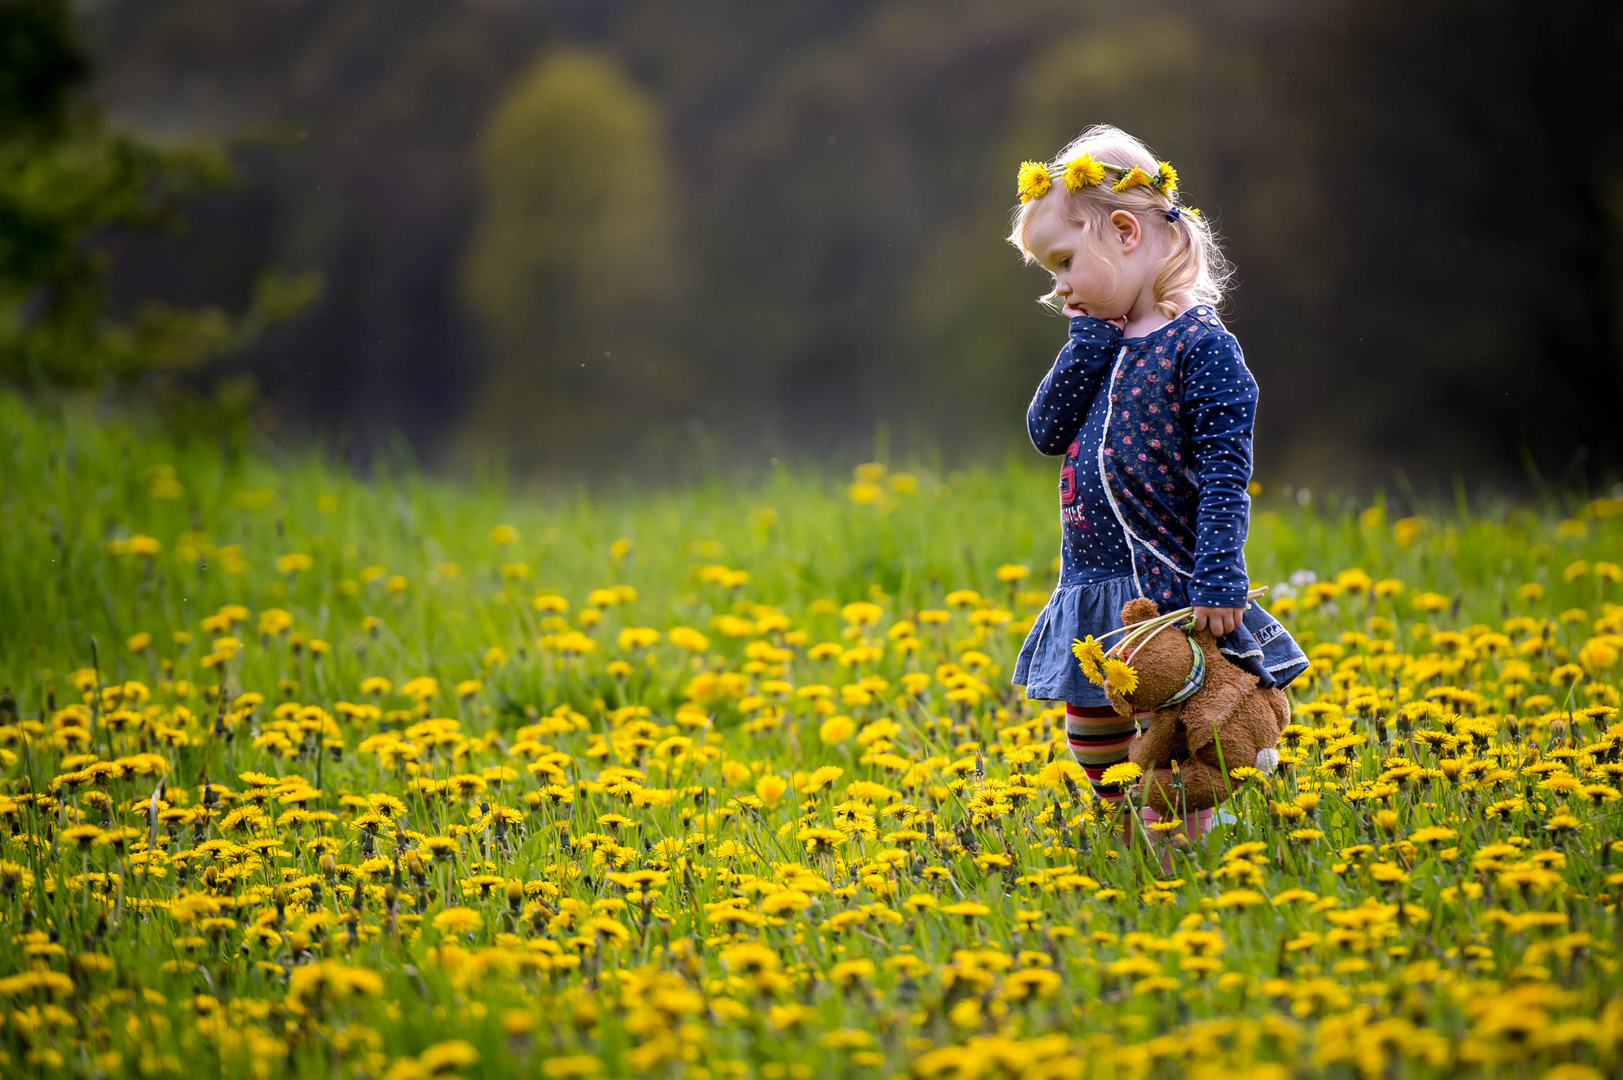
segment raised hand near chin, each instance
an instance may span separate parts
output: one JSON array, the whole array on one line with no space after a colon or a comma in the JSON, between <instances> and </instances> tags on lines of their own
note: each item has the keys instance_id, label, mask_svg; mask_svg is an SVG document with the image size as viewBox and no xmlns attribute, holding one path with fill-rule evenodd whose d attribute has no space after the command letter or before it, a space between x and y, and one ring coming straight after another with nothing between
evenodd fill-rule
<instances>
[{"instance_id":1,"label":"raised hand near chin","mask_svg":"<svg viewBox=\"0 0 1623 1080\"><path fill-rule=\"evenodd\" d=\"M1086 309L1068 302L1062 309L1062 314L1068 319L1079 315L1099 318L1114 325L1120 330L1125 331L1126 321L1125 316L1108 317L1100 316L1094 316Z\"/></svg>"}]
</instances>

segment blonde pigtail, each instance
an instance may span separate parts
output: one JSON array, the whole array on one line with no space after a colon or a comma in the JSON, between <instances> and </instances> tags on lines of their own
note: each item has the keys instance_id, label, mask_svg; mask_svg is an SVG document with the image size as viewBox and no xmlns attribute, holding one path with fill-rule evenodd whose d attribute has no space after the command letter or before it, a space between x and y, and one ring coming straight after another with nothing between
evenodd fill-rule
<instances>
[{"instance_id":1,"label":"blonde pigtail","mask_svg":"<svg viewBox=\"0 0 1623 1080\"><path fill-rule=\"evenodd\" d=\"M1168 215L1174 236L1174 248L1165 259L1154 281L1157 311L1169 320L1179 314L1178 305L1170 298L1182 295L1193 295L1197 301L1216 307L1221 300L1232 272L1231 266L1213 237L1209 223L1194 208L1177 207Z\"/></svg>"}]
</instances>

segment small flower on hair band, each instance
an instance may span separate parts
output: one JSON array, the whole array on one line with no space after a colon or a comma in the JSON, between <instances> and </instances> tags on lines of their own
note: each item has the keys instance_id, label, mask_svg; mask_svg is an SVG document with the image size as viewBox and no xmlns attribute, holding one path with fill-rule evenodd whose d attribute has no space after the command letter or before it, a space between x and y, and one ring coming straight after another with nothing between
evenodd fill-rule
<instances>
[{"instance_id":1,"label":"small flower on hair band","mask_svg":"<svg viewBox=\"0 0 1623 1080\"><path fill-rule=\"evenodd\" d=\"M1051 181L1046 165L1040 162L1028 161L1022 162L1018 172L1017 189L1019 198L1022 203L1042 196L1050 189Z\"/></svg>"},{"instance_id":2,"label":"small flower on hair band","mask_svg":"<svg viewBox=\"0 0 1623 1080\"><path fill-rule=\"evenodd\" d=\"M1178 181L1177 171L1167 161L1159 161L1157 174L1149 182L1170 197L1176 189Z\"/></svg>"},{"instance_id":3,"label":"small flower on hair band","mask_svg":"<svg viewBox=\"0 0 1623 1080\"><path fill-rule=\"evenodd\" d=\"M1063 177L1066 188L1074 193L1085 187L1098 185L1104 179L1104 166L1094 159L1091 154L1085 152L1070 160L1064 167Z\"/></svg>"},{"instance_id":4,"label":"small flower on hair band","mask_svg":"<svg viewBox=\"0 0 1623 1080\"><path fill-rule=\"evenodd\" d=\"M1112 190L1119 193L1141 186L1151 186L1153 182L1152 177L1140 167L1133 166L1113 185Z\"/></svg>"}]
</instances>

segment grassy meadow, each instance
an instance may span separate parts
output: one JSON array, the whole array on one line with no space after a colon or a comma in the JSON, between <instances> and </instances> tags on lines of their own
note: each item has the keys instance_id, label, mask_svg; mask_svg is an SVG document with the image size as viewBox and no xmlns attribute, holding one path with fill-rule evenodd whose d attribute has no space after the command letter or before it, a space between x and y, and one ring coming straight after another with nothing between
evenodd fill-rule
<instances>
[{"instance_id":1,"label":"grassy meadow","mask_svg":"<svg viewBox=\"0 0 1623 1080\"><path fill-rule=\"evenodd\" d=\"M1027 700L1007 679L1025 631L1055 582L1058 533L1052 464L1037 457L948 476L875 464L838 477L798 468L666 493L515 492L394 470L359 481L310 457L233 459L126 422L37 412L0 395L0 1053L0 1076L682 1077L700 1080L850 1076L1075 1080L1085 1077L1610 1077L1623 1068L1623 753L1616 721L1623 625L1623 496L1389 512L1258 493L1247 552L1253 584L1314 660L1296 684L1277 774L1251 778L1225 807L1237 818L1195 842L1153 833L1126 847L1065 746L1062 705Z\"/></svg>"}]
</instances>

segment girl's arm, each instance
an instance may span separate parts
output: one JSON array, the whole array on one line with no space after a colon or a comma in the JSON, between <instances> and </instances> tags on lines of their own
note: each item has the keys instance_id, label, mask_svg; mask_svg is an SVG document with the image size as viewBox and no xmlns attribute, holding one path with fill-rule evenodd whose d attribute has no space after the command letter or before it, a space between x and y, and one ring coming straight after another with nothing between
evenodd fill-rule
<instances>
[{"instance_id":1,"label":"girl's arm","mask_svg":"<svg viewBox=\"0 0 1623 1080\"><path fill-rule=\"evenodd\" d=\"M1185 358L1182 401L1199 490L1196 526L1195 567L1188 591L1191 605L1244 608L1249 581L1244 560L1244 543L1247 536L1250 500L1247 490L1252 470L1252 435L1258 391L1254 378L1246 367L1236 339L1228 332L1214 332L1192 348Z\"/></svg>"},{"instance_id":2,"label":"girl's arm","mask_svg":"<svg viewBox=\"0 0 1623 1080\"><path fill-rule=\"evenodd\" d=\"M1062 455L1077 434L1121 335L1121 329L1108 321L1086 316L1075 316L1070 321L1070 339L1060 352L1052 368L1042 381L1028 409L1028 433L1035 448L1044 455Z\"/></svg>"}]
</instances>

